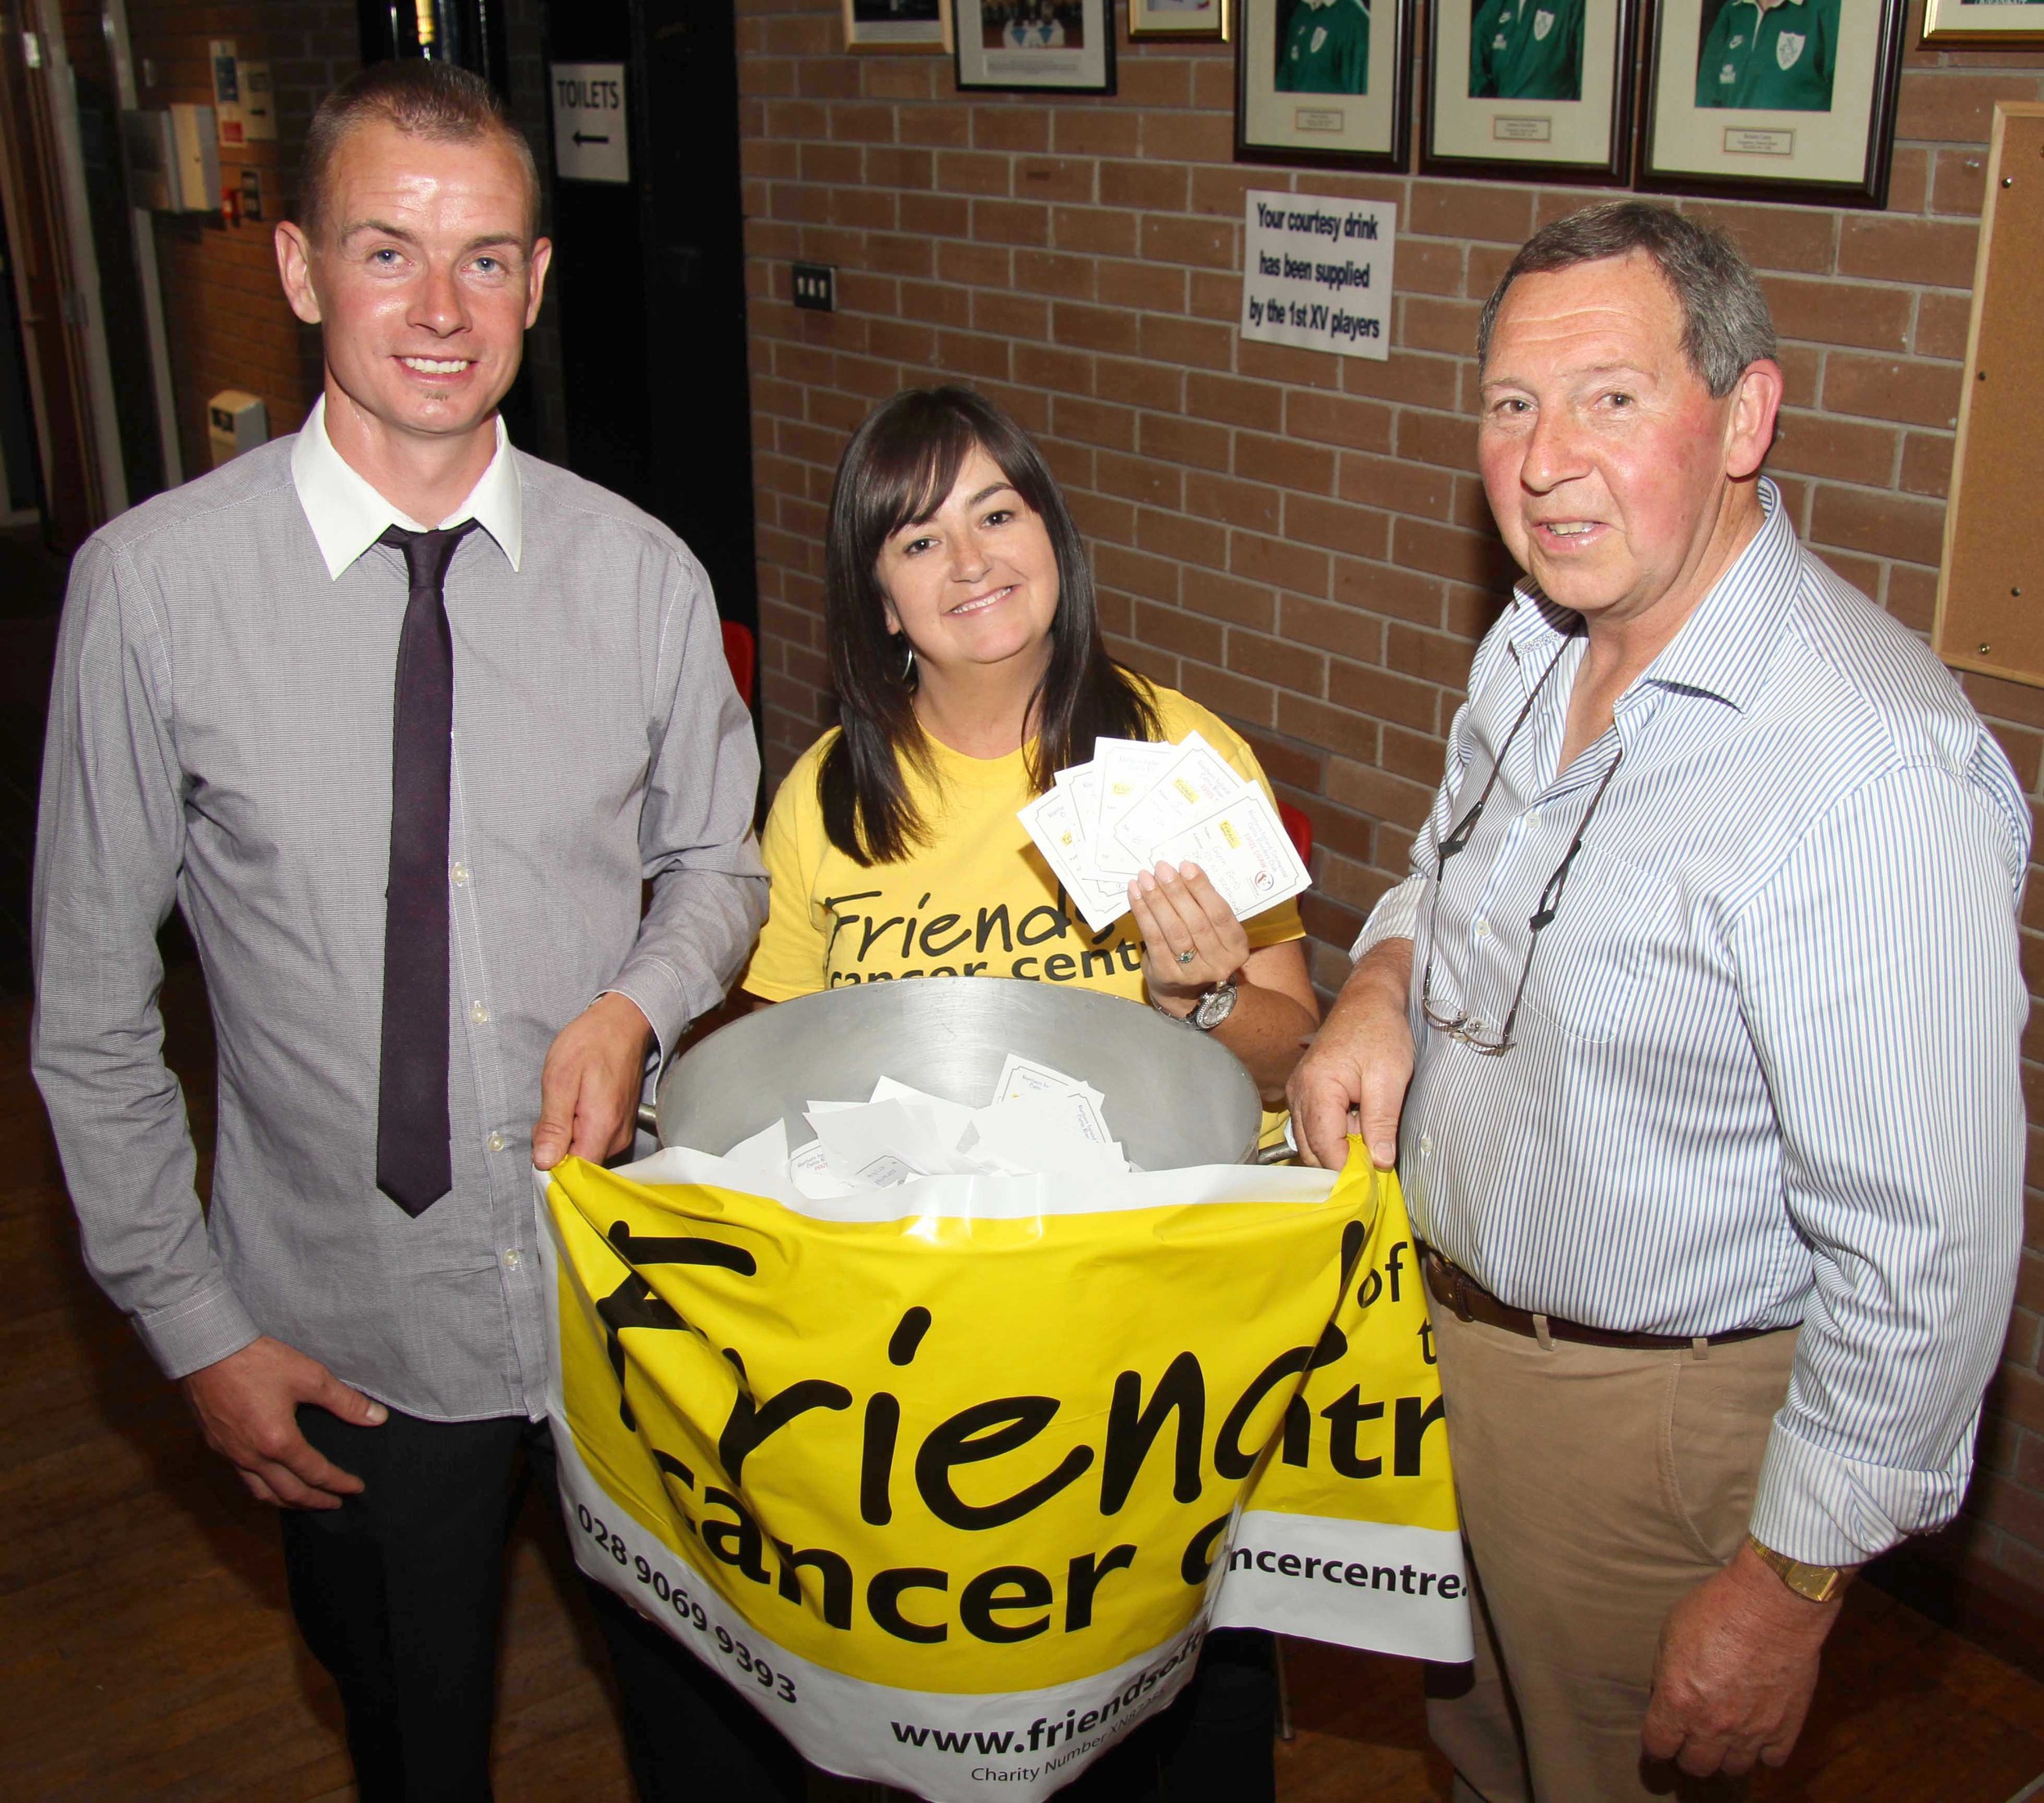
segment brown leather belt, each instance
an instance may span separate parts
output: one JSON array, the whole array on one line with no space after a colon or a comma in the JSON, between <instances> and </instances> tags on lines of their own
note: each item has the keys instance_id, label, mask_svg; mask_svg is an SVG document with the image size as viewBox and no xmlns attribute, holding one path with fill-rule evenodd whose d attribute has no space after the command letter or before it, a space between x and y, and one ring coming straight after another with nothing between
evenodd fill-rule
<instances>
[{"instance_id":1,"label":"brown leather belt","mask_svg":"<svg viewBox=\"0 0 2044 1803\"><path fill-rule=\"evenodd\" d=\"M1553 1316L1536 1317L1532 1312L1504 1303L1459 1267L1431 1247L1423 1245L1418 1249L1427 1286L1433 1298L1464 1321L1477 1321L1534 1339L1550 1339L1616 1349L1635 1351L1692 1350L1699 1345L1730 1344L1786 1330L1777 1329L1740 1330L1709 1336L1675 1336L1609 1330Z\"/></svg>"}]
</instances>

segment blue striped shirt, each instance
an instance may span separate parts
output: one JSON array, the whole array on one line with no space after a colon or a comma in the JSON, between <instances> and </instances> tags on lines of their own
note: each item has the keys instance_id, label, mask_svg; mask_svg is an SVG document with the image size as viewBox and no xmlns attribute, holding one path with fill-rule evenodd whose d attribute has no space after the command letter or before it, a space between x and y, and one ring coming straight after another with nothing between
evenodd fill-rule
<instances>
[{"instance_id":1,"label":"blue striped shirt","mask_svg":"<svg viewBox=\"0 0 2044 1803\"><path fill-rule=\"evenodd\" d=\"M2002 1340L2019 1250L2024 1129L2018 1049L2028 1002L2018 969L2016 912L2028 860L2029 812L2009 763L1948 674L1919 640L1804 552L1765 482L1762 528L1670 644L1616 704L1614 727L1557 776L1571 685L1584 649L1579 621L1526 584L1480 647L1450 738L1446 777L1413 854L1414 874L1382 900L1355 948L1413 938L1416 1070L1401 1122L1400 1168L1420 1232L1499 1296L1520 1307L1615 1330L1692 1336L1802 1323L1791 1390L1773 1426L1751 1525L1763 1543L1812 1563L1856 1563L1953 1514L1968 1481L1979 1400ZM1432 1010L1499 1023L1518 982L1540 892L1563 856L1599 780L1623 752L1533 961L1509 1052L1490 1057L1423 1023L1419 994L1436 845L1478 793L1529 692L1558 650L1561 661L1510 750L1472 840L1448 865L1432 931Z\"/></svg>"}]
</instances>

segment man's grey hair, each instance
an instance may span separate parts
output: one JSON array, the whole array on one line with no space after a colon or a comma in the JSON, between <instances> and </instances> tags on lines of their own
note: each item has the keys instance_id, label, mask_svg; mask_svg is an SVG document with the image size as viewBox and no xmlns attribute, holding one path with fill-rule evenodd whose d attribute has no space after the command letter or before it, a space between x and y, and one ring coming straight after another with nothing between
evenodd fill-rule
<instances>
[{"instance_id":1,"label":"man's grey hair","mask_svg":"<svg viewBox=\"0 0 2044 1803\"><path fill-rule=\"evenodd\" d=\"M1584 263L1643 253L1654 262L1677 298L1685 319L1681 346L1691 366L1714 397L1727 395L1752 363L1774 357L1777 342L1770 310L1751 267L1728 234L1656 204L1625 200L1585 209L1544 226L1520 249L1482 310L1477 337L1479 375L1487 361L1491 336L1504 298L1520 276L1558 271Z\"/></svg>"}]
</instances>

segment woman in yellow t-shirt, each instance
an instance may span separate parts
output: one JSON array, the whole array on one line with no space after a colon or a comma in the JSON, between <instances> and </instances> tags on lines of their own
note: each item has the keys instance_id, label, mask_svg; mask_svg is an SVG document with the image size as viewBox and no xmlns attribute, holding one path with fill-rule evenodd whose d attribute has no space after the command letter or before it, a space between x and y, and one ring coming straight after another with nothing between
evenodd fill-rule
<instances>
[{"instance_id":1,"label":"woman in yellow t-shirt","mask_svg":"<svg viewBox=\"0 0 2044 1803\"><path fill-rule=\"evenodd\" d=\"M1088 559L1060 492L1033 441L1003 411L970 389L948 387L900 393L861 425L842 457L831 504L826 551L825 630L842 722L802 756L775 797L762 845L772 884L769 917L743 982L764 1003L847 984L935 976L987 976L1075 984L1149 1002L1227 1045L1275 1106L1318 1018L1297 907L1289 901L1240 922L1196 866L1161 864L1130 882L1128 913L1097 935L1065 895L1015 815L1064 767L1090 760L1096 737L1177 740L1195 729L1244 777L1269 787L1247 745L1204 707L1117 666L1103 645ZM1271 1639L1262 1633L1224 1630L1209 1636L1186 1693L1071 1787L1074 1803L1131 1803L1161 1795L1177 1803L1272 1803L1276 1693Z\"/></svg>"},{"instance_id":2,"label":"woman in yellow t-shirt","mask_svg":"<svg viewBox=\"0 0 2044 1803\"><path fill-rule=\"evenodd\" d=\"M1087 555L1060 491L1033 442L1003 411L970 389L948 387L899 394L863 423L844 454L831 499L826 552L825 630L842 721L800 758L775 797L762 845L773 887L769 917L743 982L754 996L774 1002L828 987L927 976L988 976L1072 984L1143 1001L1208 1032L1236 1054L1274 1106L1317 1018L1297 907L1289 901L1241 923L1197 867L1162 864L1130 883L1130 913L1094 935L1032 843L1015 811L1051 786L1056 769L1091 759L1096 737L1178 740L1195 729L1244 776L1269 786L1240 737L1198 703L1122 670L1105 653Z\"/></svg>"}]
</instances>

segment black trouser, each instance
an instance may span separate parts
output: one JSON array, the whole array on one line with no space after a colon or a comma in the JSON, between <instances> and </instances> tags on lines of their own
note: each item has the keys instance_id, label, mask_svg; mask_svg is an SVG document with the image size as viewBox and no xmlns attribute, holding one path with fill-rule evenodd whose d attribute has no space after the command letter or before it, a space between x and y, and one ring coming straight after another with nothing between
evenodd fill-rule
<instances>
[{"instance_id":1,"label":"black trouser","mask_svg":"<svg viewBox=\"0 0 2044 1803\"><path fill-rule=\"evenodd\" d=\"M1275 1803L1274 1744L1278 1716L1275 1642L1268 1633L1253 1630L1221 1630L1208 1635L1194 1675L1169 1707L1079 1776L1060 1796L1060 1803Z\"/></svg>"},{"instance_id":2,"label":"black trouser","mask_svg":"<svg viewBox=\"0 0 2044 1803\"><path fill-rule=\"evenodd\" d=\"M514 1417L457 1424L428 1423L392 1411L381 1427L356 1428L309 1406L298 1411L305 1437L336 1464L362 1478L365 1488L334 1511L285 1511L282 1520L289 1597L303 1635L338 1687L361 1803L486 1803L504 1549L524 1480L540 1484L554 1508L555 1465L548 1427ZM644 1803L703 1803L800 1796L799 1761L734 1690L617 1599L593 1585L588 1587L615 1665L633 1774ZM782 1766L796 1774L791 1790L778 1779Z\"/></svg>"}]
</instances>

